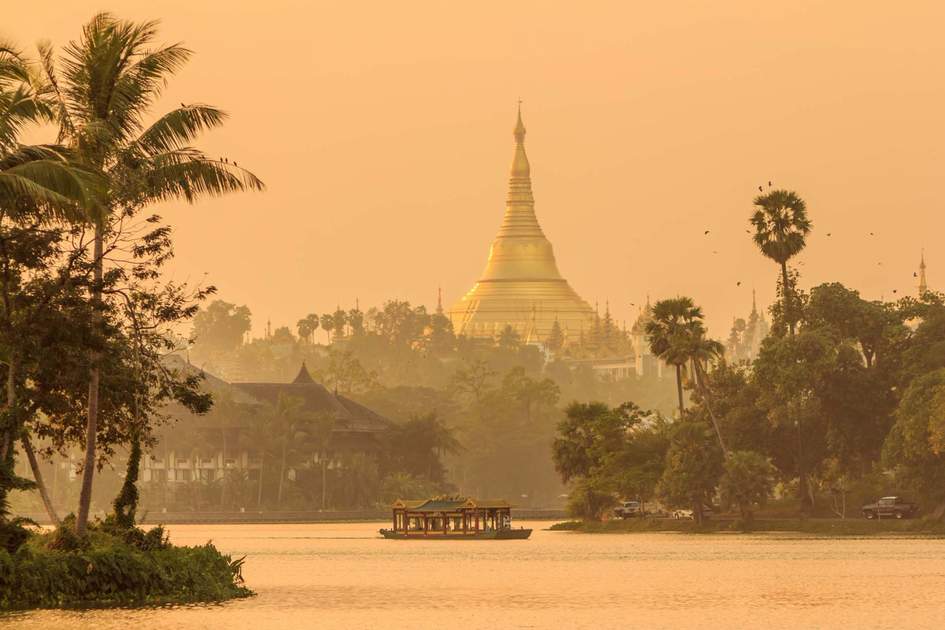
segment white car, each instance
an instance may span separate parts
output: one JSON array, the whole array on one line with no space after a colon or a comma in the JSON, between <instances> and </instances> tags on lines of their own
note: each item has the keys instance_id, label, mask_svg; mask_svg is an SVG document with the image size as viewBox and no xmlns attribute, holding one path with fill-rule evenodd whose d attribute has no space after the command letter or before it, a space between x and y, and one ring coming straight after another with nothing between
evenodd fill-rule
<instances>
[{"instance_id":1,"label":"white car","mask_svg":"<svg viewBox=\"0 0 945 630\"><path fill-rule=\"evenodd\" d=\"M687 519L691 520L694 519L694 514L692 509L674 509L671 516L675 519ZM707 505L703 505L703 516L706 517L713 513L713 508Z\"/></svg>"}]
</instances>

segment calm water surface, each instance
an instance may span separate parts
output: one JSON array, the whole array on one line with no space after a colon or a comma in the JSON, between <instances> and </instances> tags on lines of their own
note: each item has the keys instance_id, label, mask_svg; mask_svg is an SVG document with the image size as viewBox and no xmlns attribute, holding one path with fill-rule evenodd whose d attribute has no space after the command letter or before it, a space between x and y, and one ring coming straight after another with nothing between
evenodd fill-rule
<instances>
[{"instance_id":1,"label":"calm water surface","mask_svg":"<svg viewBox=\"0 0 945 630\"><path fill-rule=\"evenodd\" d=\"M920 539L816 539L766 535L683 536L676 534L590 535L537 530L529 541L387 541L375 535L380 524L310 524L302 525L176 525L169 529L176 544L201 544L211 539L222 551L248 556L244 576L257 597L214 606L195 606L138 610L44 611L0 618L0 626L14 628L155 630L201 628L269 630L275 628L469 629L534 628L945 628L945 541Z\"/></svg>"}]
</instances>

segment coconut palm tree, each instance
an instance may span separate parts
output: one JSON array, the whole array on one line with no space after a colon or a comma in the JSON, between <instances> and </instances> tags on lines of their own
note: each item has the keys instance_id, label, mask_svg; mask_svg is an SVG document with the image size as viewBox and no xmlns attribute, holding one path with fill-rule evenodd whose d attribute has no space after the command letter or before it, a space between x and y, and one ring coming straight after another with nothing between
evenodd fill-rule
<instances>
[{"instance_id":1,"label":"coconut palm tree","mask_svg":"<svg viewBox=\"0 0 945 630\"><path fill-rule=\"evenodd\" d=\"M53 114L45 87L22 54L10 44L0 42L0 221L11 221L17 224L27 221L35 225L44 225L60 219L82 220L84 208L92 204L97 190L96 179L88 173L69 165L65 148L55 145L22 145L19 140L21 132L27 125L50 122ZM0 431L0 468L7 469L4 479L13 480L12 462L13 444L18 434L45 507L53 522L59 522L43 481L40 469L27 433L21 433L22 425L4 425ZM21 379L21 356L11 347L7 347L3 359L7 367L4 409L11 409L16 406L17 381ZM4 274L4 294L17 294L18 273ZM6 312L3 318L5 334L16 335L12 322L12 318L25 316ZM8 487L0 488L0 519Z\"/></svg>"},{"instance_id":2,"label":"coconut palm tree","mask_svg":"<svg viewBox=\"0 0 945 630\"><path fill-rule=\"evenodd\" d=\"M788 324L792 337L795 333L795 322L792 306L793 299L791 283L788 271L788 261L802 251L806 244L806 237L812 228L812 224L807 215L805 202L793 191L773 190L766 194L756 197L754 203L756 210L750 220L756 230L753 239L763 255L775 261L781 268L781 276L784 318Z\"/></svg>"},{"instance_id":3,"label":"coconut palm tree","mask_svg":"<svg viewBox=\"0 0 945 630\"><path fill-rule=\"evenodd\" d=\"M264 185L255 175L237 166L235 161L212 159L191 144L201 132L220 126L227 115L213 106L186 103L158 117L152 124L146 122L168 79L190 58L191 52L179 44L156 45L157 22L125 22L101 12L84 27L81 36L63 49L58 67L52 47L44 45L39 48L43 69L56 100L55 111L60 130L60 140L69 146L76 162L106 182L106 192L92 217L94 274L91 301L102 321L103 301L102 284L105 265L105 239L114 234L119 221L153 202L179 198L191 202L203 197L250 189L261 190ZM92 355L85 436L86 448L76 529L79 534L85 533L96 461L101 356Z\"/></svg>"},{"instance_id":4,"label":"coconut palm tree","mask_svg":"<svg viewBox=\"0 0 945 630\"><path fill-rule=\"evenodd\" d=\"M692 338L704 331L702 324L703 315L701 309L687 296L658 301L653 307L651 320L646 324L645 330L652 354L666 363L675 367L679 410L681 416L685 409L683 395L682 376L683 366L690 361Z\"/></svg>"}]
</instances>

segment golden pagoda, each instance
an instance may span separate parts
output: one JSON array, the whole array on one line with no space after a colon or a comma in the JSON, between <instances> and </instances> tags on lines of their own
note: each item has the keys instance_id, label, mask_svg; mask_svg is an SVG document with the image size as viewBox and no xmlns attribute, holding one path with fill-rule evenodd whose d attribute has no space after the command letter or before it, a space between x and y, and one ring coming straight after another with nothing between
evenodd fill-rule
<instances>
[{"instance_id":1,"label":"golden pagoda","mask_svg":"<svg viewBox=\"0 0 945 630\"><path fill-rule=\"evenodd\" d=\"M551 244L545 236L535 215L529 164L524 145L526 131L523 124L520 105L514 130L515 148L511 166L505 214L497 235L492 244L485 269L480 279L465 296L448 311L456 333L472 337L494 337L507 326L512 326L527 343L544 341L557 320L567 342L577 341L583 332L591 328L595 312L571 287L558 270Z\"/></svg>"}]
</instances>

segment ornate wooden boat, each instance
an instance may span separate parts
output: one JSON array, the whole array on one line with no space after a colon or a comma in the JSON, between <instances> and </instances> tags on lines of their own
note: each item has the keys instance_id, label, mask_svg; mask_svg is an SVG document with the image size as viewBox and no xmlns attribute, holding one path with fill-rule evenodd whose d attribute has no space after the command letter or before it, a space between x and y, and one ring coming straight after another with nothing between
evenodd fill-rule
<instances>
[{"instance_id":1,"label":"ornate wooden boat","mask_svg":"<svg viewBox=\"0 0 945 630\"><path fill-rule=\"evenodd\" d=\"M392 505L392 529L380 529L380 535L390 539L451 540L496 540L527 539L532 532L531 528L512 528L511 505L505 501L490 500L486 501L460 497L440 497L421 501L398 500Z\"/></svg>"}]
</instances>

